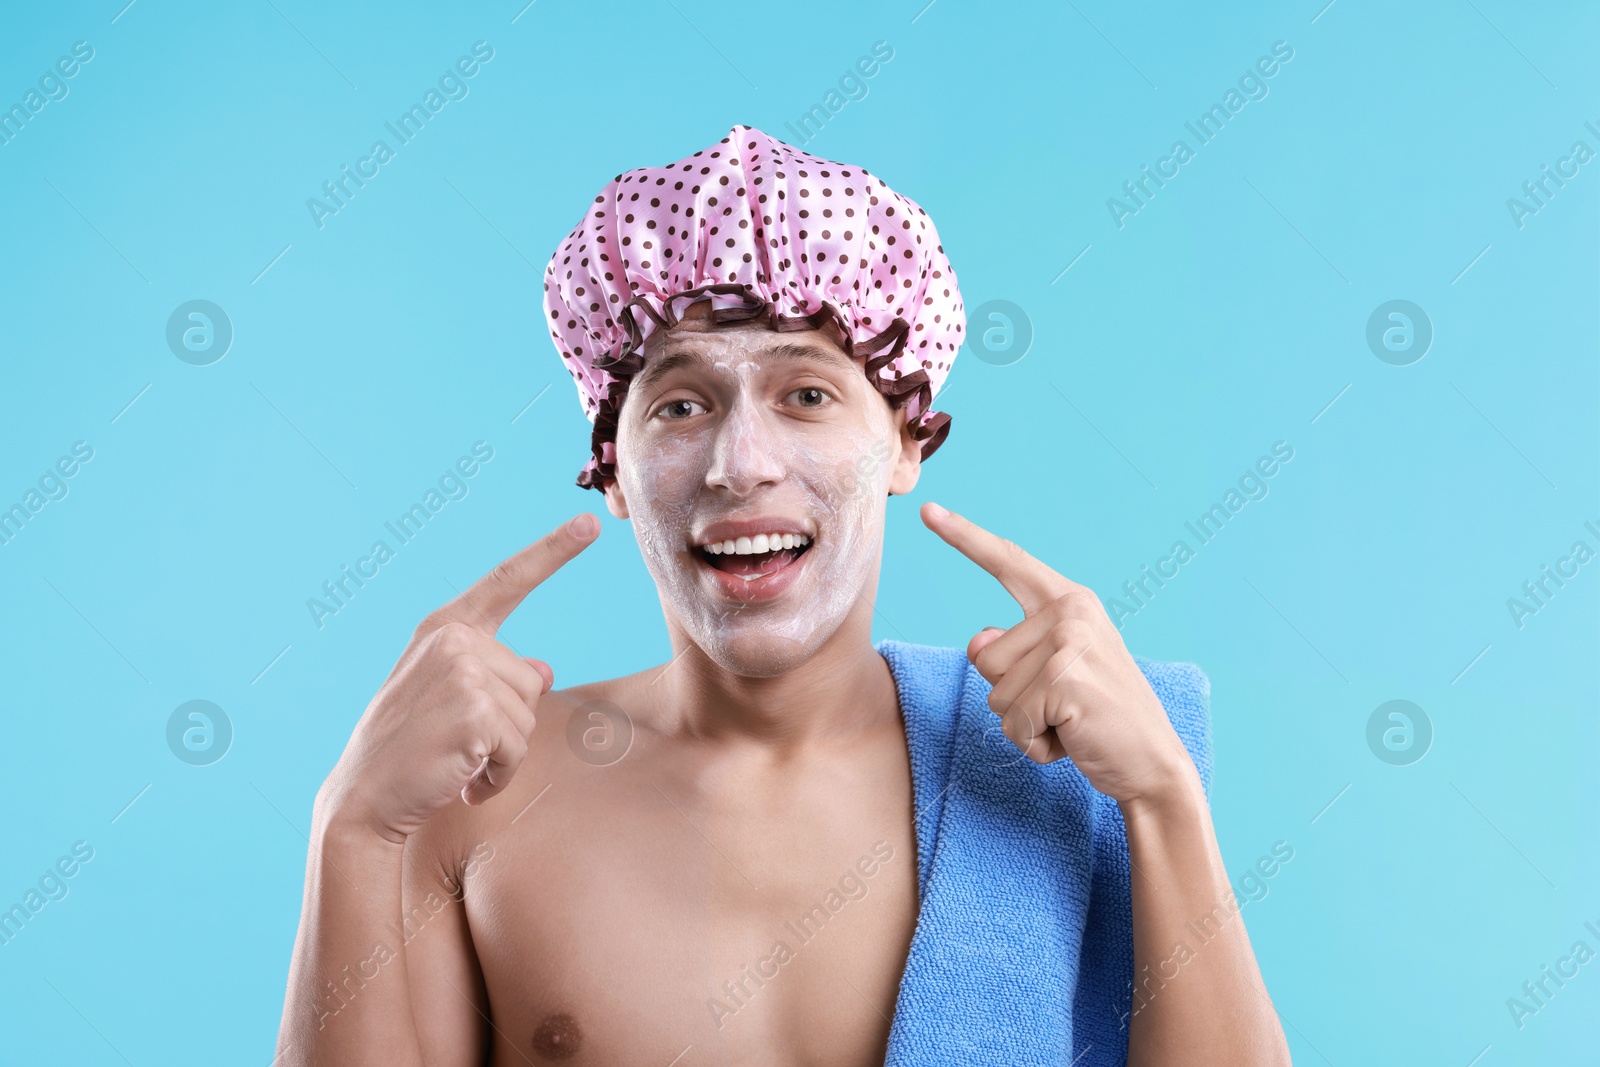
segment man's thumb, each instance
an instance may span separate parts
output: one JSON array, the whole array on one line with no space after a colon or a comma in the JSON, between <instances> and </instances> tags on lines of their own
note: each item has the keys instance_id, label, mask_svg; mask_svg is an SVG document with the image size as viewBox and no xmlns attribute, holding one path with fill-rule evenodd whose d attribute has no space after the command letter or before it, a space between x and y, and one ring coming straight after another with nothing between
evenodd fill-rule
<instances>
[{"instance_id":1,"label":"man's thumb","mask_svg":"<svg viewBox=\"0 0 1600 1067\"><path fill-rule=\"evenodd\" d=\"M971 639L967 651L969 661L974 660L982 650L1008 632L1002 628L991 626L987 626Z\"/></svg>"},{"instance_id":2,"label":"man's thumb","mask_svg":"<svg viewBox=\"0 0 1600 1067\"><path fill-rule=\"evenodd\" d=\"M531 666L544 678L545 684L543 692L549 692L553 686L553 670L545 662L529 657L523 657L525 662Z\"/></svg>"}]
</instances>

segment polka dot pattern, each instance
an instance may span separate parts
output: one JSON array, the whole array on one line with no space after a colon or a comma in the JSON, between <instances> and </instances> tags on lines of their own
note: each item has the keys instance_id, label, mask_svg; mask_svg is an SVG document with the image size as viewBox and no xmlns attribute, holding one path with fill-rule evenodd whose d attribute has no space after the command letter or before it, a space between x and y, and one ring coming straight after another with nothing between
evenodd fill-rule
<instances>
[{"instance_id":1,"label":"polka dot pattern","mask_svg":"<svg viewBox=\"0 0 1600 1067\"><path fill-rule=\"evenodd\" d=\"M757 319L780 331L835 326L846 350L896 409L903 407L926 459L948 435L950 416L930 408L964 339L965 316L957 282L931 220L919 206L861 168L821 159L744 125L734 125L722 140L673 164L629 170L608 183L550 260L544 277L544 303L552 338L578 389L586 415L594 424L591 457L577 484L602 490L613 477L615 426L630 379L642 368L644 344L655 331L675 325L688 305L710 300L716 322Z\"/></svg>"}]
</instances>

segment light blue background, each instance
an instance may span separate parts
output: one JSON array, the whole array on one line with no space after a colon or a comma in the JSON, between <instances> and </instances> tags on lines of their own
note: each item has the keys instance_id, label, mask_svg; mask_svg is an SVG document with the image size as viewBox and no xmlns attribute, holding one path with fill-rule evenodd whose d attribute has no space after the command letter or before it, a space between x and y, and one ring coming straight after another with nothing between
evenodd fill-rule
<instances>
[{"instance_id":1,"label":"light blue background","mask_svg":"<svg viewBox=\"0 0 1600 1067\"><path fill-rule=\"evenodd\" d=\"M271 1059L300 899L311 797L419 618L500 559L581 508L605 515L602 540L513 616L503 636L554 664L561 684L641 669L668 656L658 604L628 527L574 485L589 431L540 318L544 262L604 182L625 168L680 159L746 122L779 137L880 39L895 55L805 148L871 169L932 214L971 309L1000 298L1025 308L1036 336L1022 361L998 367L966 354L947 383L953 433L911 498L892 501L876 636L953 646L1018 614L1002 590L920 526L916 504L934 498L1004 534L1110 599L1280 439L1295 457L1122 631L1135 653L1202 664L1213 684L1217 832L1236 879L1281 839L1295 852L1244 916L1298 1063L1500 1065L1598 1061L1600 962L1592 962L1519 1030L1505 1003L1600 921L1596 777L1600 563L1591 563L1519 630L1505 603L1597 523L1597 251L1600 160L1590 163L1520 229L1505 202L1580 139L1600 150L1593 7L1466 0L1416 4L982 5L952 1L739 9L702 3L348 4L111 2L8 8L0 17L0 102L9 107L78 39L96 55L1 153L0 506L10 506L79 439L95 456L0 554L4 751L0 907L11 903L78 839L96 855L0 954L0 1062L265 1064ZM479 39L494 60L322 230L304 204ZM480 438L495 458L320 631L304 604ZM1280 39L1295 57L1121 230L1105 204ZM236 730L231 752L208 768L175 760L163 734L172 709L196 697L224 706ZM205 368L178 361L163 339L169 313L191 298L216 301L237 331L227 357ZM1436 332L1425 359L1401 368L1377 360L1363 336L1373 308L1399 297L1423 306ZM1436 736L1420 763L1391 767L1367 749L1367 716L1396 697L1424 707Z\"/></svg>"}]
</instances>

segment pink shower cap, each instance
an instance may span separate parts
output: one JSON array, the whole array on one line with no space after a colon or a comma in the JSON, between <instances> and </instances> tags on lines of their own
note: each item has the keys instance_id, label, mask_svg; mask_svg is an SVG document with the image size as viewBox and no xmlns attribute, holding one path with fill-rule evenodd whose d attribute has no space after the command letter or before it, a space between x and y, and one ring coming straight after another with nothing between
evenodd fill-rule
<instances>
[{"instance_id":1,"label":"pink shower cap","mask_svg":"<svg viewBox=\"0 0 1600 1067\"><path fill-rule=\"evenodd\" d=\"M629 170L610 181L550 260L543 283L552 339L575 380L586 415L594 425L591 456L576 484L602 490L614 477L616 422L630 381L644 366L644 344L656 330L675 326L688 306L710 299L714 323L757 320L779 331L835 327L849 356L863 358L865 374L895 409L903 408L925 460L949 434L950 416L930 408L962 343L965 317L956 278L926 212L864 169L820 159L745 125L734 125L724 139L673 164Z\"/></svg>"}]
</instances>

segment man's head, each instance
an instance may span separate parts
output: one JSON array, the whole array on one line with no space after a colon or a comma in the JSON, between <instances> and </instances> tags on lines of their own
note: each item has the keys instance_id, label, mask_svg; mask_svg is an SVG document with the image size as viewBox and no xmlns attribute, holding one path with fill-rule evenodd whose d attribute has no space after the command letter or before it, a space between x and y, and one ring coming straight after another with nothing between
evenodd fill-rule
<instances>
[{"instance_id":1,"label":"man's head","mask_svg":"<svg viewBox=\"0 0 1600 1067\"><path fill-rule=\"evenodd\" d=\"M706 303L691 306L677 326L655 334L646 346L644 369L634 377L617 426L613 479L604 492L613 515L632 519L645 561L659 588L664 611L720 666L743 676L781 674L811 656L863 602L868 610L875 590L887 496L909 492L920 472L920 449L903 417L868 381L829 328L779 332L756 323L714 325Z\"/></svg>"},{"instance_id":2,"label":"man's head","mask_svg":"<svg viewBox=\"0 0 1600 1067\"><path fill-rule=\"evenodd\" d=\"M590 459L577 484L604 491L613 514L630 517L667 611L714 660L742 675L780 674L816 651L864 600L870 616L887 494L906 492L949 430L950 418L930 406L961 345L965 317L956 281L927 213L864 169L820 159L738 124L722 141L671 165L630 170L610 181L550 261L544 283L551 333L593 425ZM770 534L780 534L777 553L740 552Z\"/></svg>"}]
</instances>

